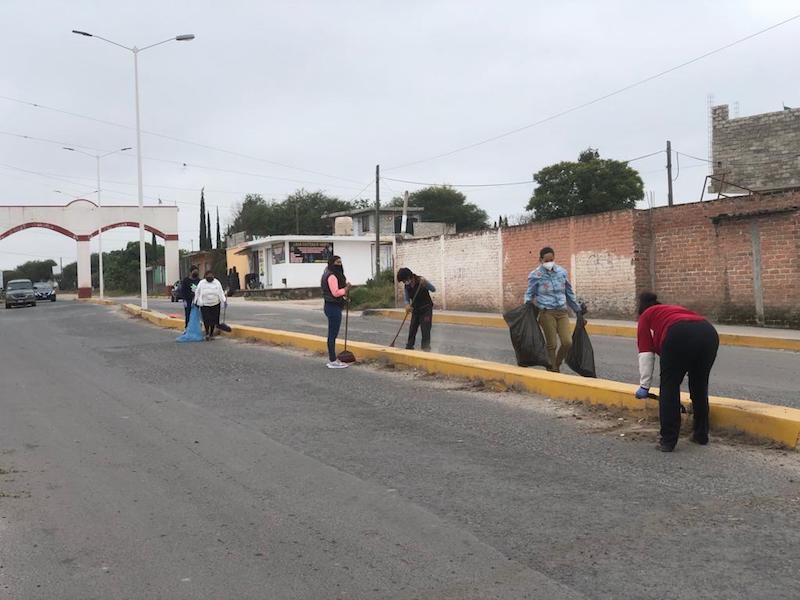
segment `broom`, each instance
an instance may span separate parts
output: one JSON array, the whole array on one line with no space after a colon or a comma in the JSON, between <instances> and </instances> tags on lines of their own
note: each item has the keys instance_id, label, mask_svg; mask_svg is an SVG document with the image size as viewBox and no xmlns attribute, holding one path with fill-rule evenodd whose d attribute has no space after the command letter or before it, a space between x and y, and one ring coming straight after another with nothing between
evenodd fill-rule
<instances>
[{"instance_id":1,"label":"broom","mask_svg":"<svg viewBox=\"0 0 800 600\"><path fill-rule=\"evenodd\" d=\"M229 333L233 330L230 326L225 323L226 318L227 302L223 306L223 316L221 322L217 326L218 329L227 333Z\"/></svg>"},{"instance_id":2,"label":"broom","mask_svg":"<svg viewBox=\"0 0 800 600\"><path fill-rule=\"evenodd\" d=\"M337 355L338 360L343 363L352 363L356 362L356 357L351 351L347 350L348 335L349 315L349 307L350 301L348 296L346 300L345 336L344 350Z\"/></svg>"}]
</instances>

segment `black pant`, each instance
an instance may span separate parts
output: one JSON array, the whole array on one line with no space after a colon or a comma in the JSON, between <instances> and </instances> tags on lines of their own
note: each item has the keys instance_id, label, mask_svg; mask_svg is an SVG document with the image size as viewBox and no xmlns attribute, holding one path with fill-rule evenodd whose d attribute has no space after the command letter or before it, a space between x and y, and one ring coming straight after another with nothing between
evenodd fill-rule
<instances>
[{"instance_id":1,"label":"black pant","mask_svg":"<svg viewBox=\"0 0 800 600\"><path fill-rule=\"evenodd\" d=\"M220 310L220 304L212 306L202 306L201 309L202 317L205 327L206 336L212 336L214 332L214 328L219 324Z\"/></svg>"},{"instance_id":2,"label":"black pant","mask_svg":"<svg viewBox=\"0 0 800 600\"><path fill-rule=\"evenodd\" d=\"M190 303L187 305L185 305L185 328L188 327L189 322L192 308L193 305Z\"/></svg>"},{"instance_id":3,"label":"black pant","mask_svg":"<svg viewBox=\"0 0 800 600\"><path fill-rule=\"evenodd\" d=\"M412 311L412 315L410 325L408 339L406 349L414 349L418 329L421 328L422 332L422 339L421 346L422 350L430 350L430 343L432 323L433 306L428 307Z\"/></svg>"},{"instance_id":4,"label":"black pant","mask_svg":"<svg viewBox=\"0 0 800 600\"><path fill-rule=\"evenodd\" d=\"M709 413L708 390L709 375L717 354L719 343L719 339L716 329L707 321L683 321L672 325L667 332L662 348L660 361L661 369L659 406L661 439L663 444L672 445L677 443L681 424L680 411L680 386L687 373L690 396L692 400L695 436L701 441L707 440L709 428Z\"/></svg>"}]
</instances>

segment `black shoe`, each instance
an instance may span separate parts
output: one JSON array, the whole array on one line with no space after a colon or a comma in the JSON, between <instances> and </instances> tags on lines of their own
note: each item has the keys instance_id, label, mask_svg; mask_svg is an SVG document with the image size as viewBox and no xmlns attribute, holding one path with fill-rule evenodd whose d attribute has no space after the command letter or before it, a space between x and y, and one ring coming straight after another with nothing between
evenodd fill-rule
<instances>
[{"instance_id":1,"label":"black shoe","mask_svg":"<svg viewBox=\"0 0 800 600\"><path fill-rule=\"evenodd\" d=\"M429 346L425 347L422 347L421 350L425 352L429 352L431 351L431 347Z\"/></svg>"},{"instance_id":2,"label":"black shoe","mask_svg":"<svg viewBox=\"0 0 800 600\"><path fill-rule=\"evenodd\" d=\"M414 350L414 346L410 346L408 345L404 348L407 350Z\"/></svg>"},{"instance_id":3,"label":"black shoe","mask_svg":"<svg viewBox=\"0 0 800 600\"><path fill-rule=\"evenodd\" d=\"M673 452L674 448L675 448L675 444L669 444L662 441L659 441L656 447L656 449L662 452Z\"/></svg>"},{"instance_id":4,"label":"black shoe","mask_svg":"<svg viewBox=\"0 0 800 600\"><path fill-rule=\"evenodd\" d=\"M691 433L689 440L693 443L698 444L703 446L708 444L709 440L708 436L703 436L696 433Z\"/></svg>"}]
</instances>

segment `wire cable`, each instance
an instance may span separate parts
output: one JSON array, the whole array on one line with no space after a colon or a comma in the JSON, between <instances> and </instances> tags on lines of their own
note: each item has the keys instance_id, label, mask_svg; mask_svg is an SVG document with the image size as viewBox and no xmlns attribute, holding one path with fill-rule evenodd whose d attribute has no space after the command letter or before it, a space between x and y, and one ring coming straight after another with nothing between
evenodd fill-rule
<instances>
[{"instance_id":1,"label":"wire cable","mask_svg":"<svg viewBox=\"0 0 800 600\"><path fill-rule=\"evenodd\" d=\"M485 139L425 158L385 168L385 170L393 170L447 157L515 134L551 121L566 115L588 107L654 80L728 49L800 18L800 13L786 19L754 33L724 45L652 75L593 99L563 110L533 122Z\"/></svg>"},{"instance_id":2,"label":"wire cable","mask_svg":"<svg viewBox=\"0 0 800 600\"><path fill-rule=\"evenodd\" d=\"M183 139L156 132L145 130L140 130L143 134L184 144L198 147L222 153L257 161L292 170L309 173L353 183L360 183L356 180L323 172L291 165L210 145ZM4 95L0 95L0 99L32 107L94 122L100 124L133 131L134 127L65 110Z\"/></svg>"}]
</instances>

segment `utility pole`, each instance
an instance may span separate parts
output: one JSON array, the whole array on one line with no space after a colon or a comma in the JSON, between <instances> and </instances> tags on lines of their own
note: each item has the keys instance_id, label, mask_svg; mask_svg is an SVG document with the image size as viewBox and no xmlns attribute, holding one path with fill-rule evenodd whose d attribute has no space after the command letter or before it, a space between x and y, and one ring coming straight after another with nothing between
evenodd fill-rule
<instances>
[{"instance_id":1,"label":"utility pole","mask_svg":"<svg viewBox=\"0 0 800 600\"><path fill-rule=\"evenodd\" d=\"M666 142L667 164L668 188L668 205L673 207L673 189L672 166L672 160L671 143L669 140Z\"/></svg>"},{"instance_id":2,"label":"utility pole","mask_svg":"<svg viewBox=\"0 0 800 600\"><path fill-rule=\"evenodd\" d=\"M377 279L380 273L380 231L381 227L380 218L380 165L376 165L375 196L375 260L375 269L374 278Z\"/></svg>"},{"instance_id":3,"label":"utility pole","mask_svg":"<svg viewBox=\"0 0 800 600\"><path fill-rule=\"evenodd\" d=\"M401 232L404 237L407 232L407 216L409 197L409 192L406 190L404 194L403 210L401 222Z\"/></svg>"}]
</instances>

